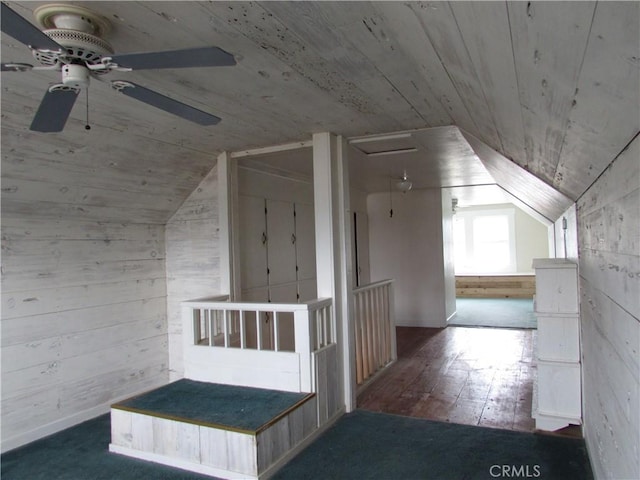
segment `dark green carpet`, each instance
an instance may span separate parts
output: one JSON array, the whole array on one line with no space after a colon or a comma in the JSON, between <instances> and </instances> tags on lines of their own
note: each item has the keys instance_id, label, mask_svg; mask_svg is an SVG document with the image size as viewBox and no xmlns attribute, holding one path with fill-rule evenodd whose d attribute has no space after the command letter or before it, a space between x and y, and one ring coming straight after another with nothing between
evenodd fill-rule
<instances>
[{"instance_id":1,"label":"dark green carpet","mask_svg":"<svg viewBox=\"0 0 640 480\"><path fill-rule=\"evenodd\" d=\"M579 440L442 423L363 411L357 411L340 419L338 423L275 475L279 480L328 479L380 479L384 480L439 479L453 480L492 479L490 468L495 465L519 469L529 467L529 478L568 480L592 480L584 442ZM110 435L109 415L104 415L2 455L1 460L2 480L191 480L211 478L107 452ZM535 476L535 466L539 467L540 476Z\"/></svg>"},{"instance_id":2,"label":"dark green carpet","mask_svg":"<svg viewBox=\"0 0 640 480\"><path fill-rule=\"evenodd\" d=\"M583 440L444 423L359 410L343 417L336 425L273 477L278 480L349 479L461 479L492 479L491 473L504 473L501 465L508 465L510 474L520 473L520 479L527 476L523 474L528 466L529 478L568 480L588 480L593 478Z\"/></svg>"},{"instance_id":3,"label":"dark green carpet","mask_svg":"<svg viewBox=\"0 0 640 480\"><path fill-rule=\"evenodd\" d=\"M502 299L480 298L456 298L456 315L449 323L449 325L460 326L471 326L505 328L522 328L533 329L537 328L537 321L533 311L533 299Z\"/></svg>"},{"instance_id":4,"label":"dark green carpet","mask_svg":"<svg viewBox=\"0 0 640 480\"><path fill-rule=\"evenodd\" d=\"M117 404L128 410L150 413L167 418L181 419L200 424L214 424L254 432L278 415L305 398L308 394L208 383L183 379Z\"/></svg>"}]
</instances>

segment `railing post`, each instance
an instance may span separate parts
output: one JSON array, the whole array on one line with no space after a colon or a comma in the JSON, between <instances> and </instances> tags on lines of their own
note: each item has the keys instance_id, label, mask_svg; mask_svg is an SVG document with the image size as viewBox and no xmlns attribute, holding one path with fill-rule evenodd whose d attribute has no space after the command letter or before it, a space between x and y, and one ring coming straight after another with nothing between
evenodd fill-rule
<instances>
[{"instance_id":1,"label":"railing post","mask_svg":"<svg viewBox=\"0 0 640 480\"><path fill-rule=\"evenodd\" d=\"M311 344L312 340L311 335L310 314L309 310L296 310L294 313L295 351L299 355L300 365L300 389L304 392L315 392L315 386L314 377L312 369L312 362L311 355L312 351Z\"/></svg>"}]
</instances>

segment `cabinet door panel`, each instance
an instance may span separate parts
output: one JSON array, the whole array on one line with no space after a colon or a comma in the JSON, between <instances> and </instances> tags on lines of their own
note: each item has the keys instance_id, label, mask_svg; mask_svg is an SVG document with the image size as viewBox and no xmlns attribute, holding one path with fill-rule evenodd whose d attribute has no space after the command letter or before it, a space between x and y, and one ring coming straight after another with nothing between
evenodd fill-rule
<instances>
[{"instance_id":1,"label":"cabinet door panel","mask_svg":"<svg viewBox=\"0 0 640 480\"><path fill-rule=\"evenodd\" d=\"M315 239L315 222L313 205L301 204L295 204L296 214L295 221L296 233L296 253L298 269L298 280L306 280L316 278L316 262Z\"/></svg>"},{"instance_id":2,"label":"cabinet door panel","mask_svg":"<svg viewBox=\"0 0 640 480\"><path fill-rule=\"evenodd\" d=\"M317 297L317 282L315 278L313 279L302 280L298 282L298 287L299 301L300 303L316 299Z\"/></svg>"},{"instance_id":3,"label":"cabinet door panel","mask_svg":"<svg viewBox=\"0 0 640 480\"><path fill-rule=\"evenodd\" d=\"M239 195L239 232L241 287L244 290L259 287L266 287L268 283L267 272L267 258L265 204L265 199L249 196Z\"/></svg>"},{"instance_id":4,"label":"cabinet door panel","mask_svg":"<svg viewBox=\"0 0 640 480\"><path fill-rule=\"evenodd\" d=\"M296 281L296 267L294 235L294 223L293 204L288 202L267 199L267 223L268 251L269 285L277 285L294 282Z\"/></svg>"}]
</instances>

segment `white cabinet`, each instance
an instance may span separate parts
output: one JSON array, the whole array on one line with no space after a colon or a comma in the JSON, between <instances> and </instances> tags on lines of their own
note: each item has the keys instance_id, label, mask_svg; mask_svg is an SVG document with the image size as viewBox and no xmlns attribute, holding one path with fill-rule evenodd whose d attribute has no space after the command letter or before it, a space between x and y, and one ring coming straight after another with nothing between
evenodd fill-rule
<instances>
[{"instance_id":1,"label":"white cabinet","mask_svg":"<svg viewBox=\"0 0 640 480\"><path fill-rule=\"evenodd\" d=\"M581 380L578 283L577 266L574 262L563 259L534 259L533 264L536 275L535 313L538 321L538 337L536 354L537 362L537 383L534 389L533 414L536 421L536 428L542 430L556 430L572 424L581 424Z\"/></svg>"}]
</instances>

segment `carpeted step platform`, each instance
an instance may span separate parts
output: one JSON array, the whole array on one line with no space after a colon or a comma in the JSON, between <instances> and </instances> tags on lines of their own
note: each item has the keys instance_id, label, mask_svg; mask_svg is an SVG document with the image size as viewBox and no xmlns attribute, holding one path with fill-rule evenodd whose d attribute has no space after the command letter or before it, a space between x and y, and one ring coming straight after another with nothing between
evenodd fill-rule
<instances>
[{"instance_id":1,"label":"carpeted step platform","mask_svg":"<svg viewBox=\"0 0 640 480\"><path fill-rule=\"evenodd\" d=\"M281 391L211 383L182 379L157 389L112 405L112 408L198 425L208 426L246 433L257 434L290 410L309 400L314 394Z\"/></svg>"},{"instance_id":2,"label":"carpeted step platform","mask_svg":"<svg viewBox=\"0 0 640 480\"><path fill-rule=\"evenodd\" d=\"M112 405L111 414L112 437L110 447L112 452L182 468L190 471L227 478L256 478L275 468L293 450L317 429L316 394L289 392L202 382L183 379L155 390Z\"/></svg>"}]
</instances>

